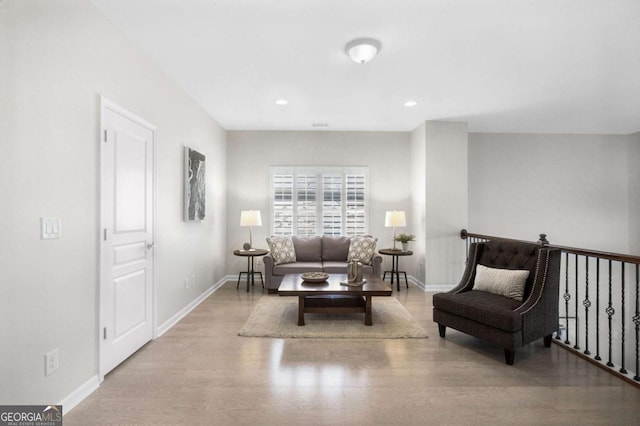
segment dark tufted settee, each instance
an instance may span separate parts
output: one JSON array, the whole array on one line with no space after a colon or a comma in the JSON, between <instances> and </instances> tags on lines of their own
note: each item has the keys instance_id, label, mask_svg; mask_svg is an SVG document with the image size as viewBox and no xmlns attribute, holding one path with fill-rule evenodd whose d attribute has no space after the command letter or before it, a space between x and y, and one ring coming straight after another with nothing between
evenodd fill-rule
<instances>
[{"instance_id":1,"label":"dark tufted settee","mask_svg":"<svg viewBox=\"0 0 640 426\"><path fill-rule=\"evenodd\" d=\"M470 247L466 269L458 286L448 292L433 294L433 320L438 323L440 336L445 338L446 326L483 339L504 347L506 364L513 365L515 348L544 337L545 346L550 346L552 333L558 329L558 317L560 254L559 250L535 244L500 241L491 241L482 243L473 243ZM525 285L523 302L490 292L473 289L477 264L492 268L530 271Z\"/></svg>"}]
</instances>

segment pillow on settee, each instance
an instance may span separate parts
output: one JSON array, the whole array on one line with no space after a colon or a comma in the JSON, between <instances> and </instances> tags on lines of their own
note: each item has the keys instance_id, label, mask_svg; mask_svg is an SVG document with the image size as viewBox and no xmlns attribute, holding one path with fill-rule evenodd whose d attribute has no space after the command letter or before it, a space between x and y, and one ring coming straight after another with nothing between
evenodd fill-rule
<instances>
[{"instance_id":1,"label":"pillow on settee","mask_svg":"<svg viewBox=\"0 0 640 426\"><path fill-rule=\"evenodd\" d=\"M515 270L491 268L478 264L476 267L476 273L474 281L473 290L477 290L484 291L514 299L518 301L523 301L525 285L530 272L527 270Z\"/></svg>"},{"instance_id":2,"label":"pillow on settee","mask_svg":"<svg viewBox=\"0 0 640 426\"><path fill-rule=\"evenodd\" d=\"M367 265L371 264L371 259L375 253L376 243L377 239L370 236L356 236L351 238L347 260L349 262L355 260Z\"/></svg>"},{"instance_id":3,"label":"pillow on settee","mask_svg":"<svg viewBox=\"0 0 640 426\"><path fill-rule=\"evenodd\" d=\"M299 262L320 262L323 260L322 255L322 241L320 236L304 237L292 236L291 238L293 242L296 260Z\"/></svg>"},{"instance_id":4,"label":"pillow on settee","mask_svg":"<svg viewBox=\"0 0 640 426\"><path fill-rule=\"evenodd\" d=\"M348 256L350 244L350 238L345 236L330 236L324 235L322 238L322 260L327 261L337 261L344 262Z\"/></svg>"},{"instance_id":5,"label":"pillow on settee","mask_svg":"<svg viewBox=\"0 0 640 426\"><path fill-rule=\"evenodd\" d=\"M277 265L296 262L296 255L292 239L286 236L272 236L266 239L272 256L274 260L274 264Z\"/></svg>"}]
</instances>

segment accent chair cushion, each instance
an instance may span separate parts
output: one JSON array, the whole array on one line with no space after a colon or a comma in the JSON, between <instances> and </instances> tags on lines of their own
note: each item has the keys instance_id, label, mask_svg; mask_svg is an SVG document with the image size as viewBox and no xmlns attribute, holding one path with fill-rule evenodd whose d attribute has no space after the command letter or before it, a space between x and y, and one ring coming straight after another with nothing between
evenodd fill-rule
<instances>
[{"instance_id":1,"label":"accent chair cushion","mask_svg":"<svg viewBox=\"0 0 640 426\"><path fill-rule=\"evenodd\" d=\"M349 237L343 236L322 236L322 261L332 261L345 262L348 256L351 239Z\"/></svg>"},{"instance_id":2,"label":"accent chair cushion","mask_svg":"<svg viewBox=\"0 0 640 426\"><path fill-rule=\"evenodd\" d=\"M455 294L451 293L436 293L433 297L433 305L435 309L473 321L482 324L509 332L514 332L522 329L522 315L514 310L519 307L522 303L510 298L483 291L473 290Z\"/></svg>"},{"instance_id":3,"label":"accent chair cushion","mask_svg":"<svg viewBox=\"0 0 640 426\"><path fill-rule=\"evenodd\" d=\"M271 254L274 260L274 265L277 265L296 262L296 252L291 237L283 236L272 236L267 239L267 243L271 252Z\"/></svg>"},{"instance_id":4,"label":"accent chair cushion","mask_svg":"<svg viewBox=\"0 0 640 426\"><path fill-rule=\"evenodd\" d=\"M525 287L524 298L528 297L533 286L538 256L537 252L542 246L534 244L528 244L498 241L490 241L484 243L479 257L477 263L492 268L523 270L528 270L530 273Z\"/></svg>"},{"instance_id":5,"label":"accent chair cushion","mask_svg":"<svg viewBox=\"0 0 640 426\"><path fill-rule=\"evenodd\" d=\"M493 268L478 264L476 267L476 272L474 281L473 290L484 291L503 296L522 302L526 283L530 272L527 270L516 270Z\"/></svg>"},{"instance_id":6,"label":"accent chair cushion","mask_svg":"<svg viewBox=\"0 0 640 426\"><path fill-rule=\"evenodd\" d=\"M320 236L304 237L292 236L293 245L295 250L296 261L301 262L322 262L322 240Z\"/></svg>"},{"instance_id":7,"label":"accent chair cushion","mask_svg":"<svg viewBox=\"0 0 640 426\"><path fill-rule=\"evenodd\" d=\"M348 262L355 260L367 265L371 264L371 259L375 253L376 243L377 239L370 236L356 236L351 238L347 261Z\"/></svg>"}]
</instances>

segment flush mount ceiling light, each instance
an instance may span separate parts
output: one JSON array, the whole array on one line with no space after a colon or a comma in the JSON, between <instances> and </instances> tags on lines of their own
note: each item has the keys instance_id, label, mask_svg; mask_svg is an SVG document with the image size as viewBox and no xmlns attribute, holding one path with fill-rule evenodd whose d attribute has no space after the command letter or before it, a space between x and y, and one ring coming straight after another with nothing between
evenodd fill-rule
<instances>
[{"instance_id":1,"label":"flush mount ceiling light","mask_svg":"<svg viewBox=\"0 0 640 426\"><path fill-rule=\"evenodd\" d=\"M276 104L282 106L289 104L287 103L289 102L285 99L279 99L275 101Z\"/></svg>"},{"instance_id":2,"label":"flush mount ceiling light","mask_svg":"<svg viewBox=\"0 0 640 426\"><path fill-rule=\"evenodd\" d=\"M346 53L351 57L351 59L358 63L367 63L373 59L381 48L380 42L374 39L368 38L359 38L361 39L356 39L348 43L345 48Z\"/></svg>"},{"instance_id":3,"label":"flush mount ceiling light","mask_svg":"<svg viewBox=\"0 0 640 426\"><path fill-rule=\"evenodd\" d=\"M409 100L404 103L405 108L406 107L413 107L417 105L418 103L418 102L413 100Z\"/></svg>"}]
</instances>

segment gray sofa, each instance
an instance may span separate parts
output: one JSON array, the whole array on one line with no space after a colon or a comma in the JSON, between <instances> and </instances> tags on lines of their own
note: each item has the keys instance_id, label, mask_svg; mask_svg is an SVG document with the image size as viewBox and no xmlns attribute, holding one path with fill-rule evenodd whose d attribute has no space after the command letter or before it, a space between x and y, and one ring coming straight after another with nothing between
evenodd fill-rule
<instances>
[{"instance_id":1,"label":"gray sofa","mask_svg":"<svg viewBox=\"0 0 640 426\"><path fill-rule=\"evenodd\" d=\"M347 261L351 239L347 237L318 236L310 237L299 237L293 236L292 240L296 255L296 262L276 265L270 252L263 258L265 269L265 285L269 293L276 293L279 286L285 274L312 272L341 273L347 274ZM379 254L375 253L369 265L364 265L364 272L380 276L382 259Z\"/></svg>"}]
</instances>

